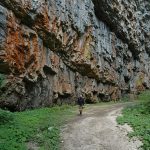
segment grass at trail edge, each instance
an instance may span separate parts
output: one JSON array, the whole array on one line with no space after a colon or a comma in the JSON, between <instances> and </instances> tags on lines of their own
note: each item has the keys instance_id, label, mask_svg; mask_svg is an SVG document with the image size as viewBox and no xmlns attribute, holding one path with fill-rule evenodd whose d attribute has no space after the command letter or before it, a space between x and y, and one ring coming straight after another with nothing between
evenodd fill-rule
<instances>
[{"instance_id":1,"label":"grass at trail edge","mask_svg":"<svg viewBox=\"0 0 150 150\"><path fill-rule=\"evenodd\" d=\"M128 123L126 124L130 124L134 131L130 133L129 132L129 137L137 136L143 143L142 149L143 148L145 150L150 150L150 91L146 91L139 95L138 98L139 103L135 104L137 105L129 106L123 110L123 116L118 117L117 119L118 123L124 125L122 124Z\"/></svg>"},{"instance_id":2,"label":"grass at trail edge","mask_svg":"<svg viewBox=\"0 0 150 150\"><path fill-rule=\"evenodd\" d=\"M68 120L75 116L77 112L75 110L78 108L70 106L60 106L62 107L57 106L52 108L44 108L33 110L21 112L17 112L13 113L8 111L0 110L0 150L28 150L27 145L31 145L36 148L40 150L60 150L60 127ZM134 131L133 133L130 133L130 136L138 136L142 140L144 144L143 146L144 150L150 150L150 96L150 92L144 92L143 94L139 95L138 99L140 103L134 106L127 108L123 110L123 117L120 117L117 119L120 124L128 123L133 127Z\"/></svg>"},{"instance_id":3,"label":"grass at trail edge","mask_svg":"<svg viewBox=\"0 0 150 150\"><path fill-rule=\"evenodd\" d=\"M57 150L59 149L60 139L59 135L60 133L60 126L67 120L75 115L74 108L75 107L69 106L61 106L63 107L46 108L38 109L29 111L12 113L8 111L5 111L0 109L0 150L28 150L27 145L30 143L35 146L39 148L39 150Z\"/></svg>"}]
</instances>

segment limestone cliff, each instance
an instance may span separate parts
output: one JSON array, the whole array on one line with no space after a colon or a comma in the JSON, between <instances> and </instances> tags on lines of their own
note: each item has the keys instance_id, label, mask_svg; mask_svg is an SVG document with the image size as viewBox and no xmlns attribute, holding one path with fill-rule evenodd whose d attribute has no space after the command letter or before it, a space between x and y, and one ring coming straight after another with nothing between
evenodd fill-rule
<instances>
[{"instance_id":1,"label":"limestone cliff","mask_svg":"<svg viewBox=\"0 0 150 150\"><path fill-rule=\"evenodd\" d=\"M0 107L7 107L16 110L46 106L50 106L54 104L73 103L78 95L82 93L88 102L98 101L108 101L121 98L124 94L131 93L136 93L150 87L150 65L150 45L149 41L150 37L150 2L147 0L134 0L131 2L127 0L43 0L0 0L0 72L6 75L5 83L1 88Z\"/></svg>"}]
</instances>

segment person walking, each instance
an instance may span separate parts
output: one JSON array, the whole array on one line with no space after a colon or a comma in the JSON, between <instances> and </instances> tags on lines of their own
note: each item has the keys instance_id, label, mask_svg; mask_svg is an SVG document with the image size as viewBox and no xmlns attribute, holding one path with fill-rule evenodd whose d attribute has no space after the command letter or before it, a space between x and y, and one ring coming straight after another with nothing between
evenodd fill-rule
<instances>
[{"instance_id":1,"label":"person walking","mask_svg":"<svg viewBox=\"0 0 150 150\"><path fill-rule=\"evenodd\" d=\"M82 95L80 95L77 101L77 102L79 106L79 115L82 115L83 109L83 107L85 103L84 99Z\"/></svg>"}]
</instances>

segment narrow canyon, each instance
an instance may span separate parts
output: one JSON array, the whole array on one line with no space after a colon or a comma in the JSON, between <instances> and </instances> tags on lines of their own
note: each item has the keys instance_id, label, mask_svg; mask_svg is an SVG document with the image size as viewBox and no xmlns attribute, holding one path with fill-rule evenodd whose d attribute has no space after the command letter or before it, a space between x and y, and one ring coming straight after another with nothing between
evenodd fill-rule
<instances>
[{"instance_id":1,"label":"narrow canyon","mask_svg":"<svg viewBox=\"0 0 150 150\"><path fill-rule=\"evenodd\" d=\"M0 72L4 77L4 82L0 89L0 107L9 109L13 111L21 111L27 109L49 106L56 104L60 105L64 103L74 104L78 96L82 93L88 103L92 103L98 101L106 101L117 100L126 95L133 95L150 88L150 1L148 0L85 0L0 0Z\"/></svg>"}]
</instances>

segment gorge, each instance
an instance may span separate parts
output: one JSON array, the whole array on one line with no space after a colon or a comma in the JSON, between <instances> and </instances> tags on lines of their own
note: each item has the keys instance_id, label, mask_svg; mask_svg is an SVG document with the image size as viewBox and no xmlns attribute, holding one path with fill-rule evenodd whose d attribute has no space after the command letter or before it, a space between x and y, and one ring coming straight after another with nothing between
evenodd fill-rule
<instances>
[{"instance_id":1,"label":"gorge","mask_svg":"<svg viewBox=\"0 0 150 150\"><path fill-rule=\"evenodd\" d=\"M118 100L126 94L136 94L139 92L150 88L150 38L150 0L110 0L31 0L0 0L0 73L5 76L5 80L0 89L0 107L21 111L26 109L49 106L56 104L60 105L63 103L73 103L82 92L87 102Z\"/></svg>"}]
</instances>

